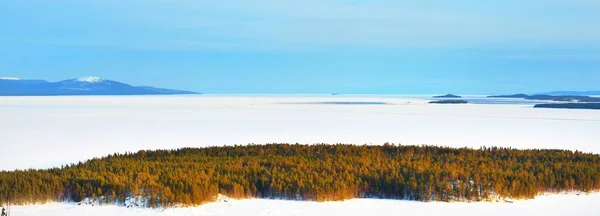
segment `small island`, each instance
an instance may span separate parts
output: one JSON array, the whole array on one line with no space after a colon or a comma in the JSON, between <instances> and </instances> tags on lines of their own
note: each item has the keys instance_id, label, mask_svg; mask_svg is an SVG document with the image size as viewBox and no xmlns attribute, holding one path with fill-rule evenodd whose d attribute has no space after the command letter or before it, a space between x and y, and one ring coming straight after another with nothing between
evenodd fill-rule
<instances>
[{"instance_id":1,"label":"small island","mask_svg":"<svg viewBox=\"0 0 600 216\"><path fill-rule=\"evenodd\" d=\"M462 96L455 95L451 94L445 94L447 95L433 96L433 98L462 98Z\"/></svg>"},{"instance_id":2,"label":"small island","mask_svg":"<svg viewBox=\"0 0 600 216\"><path fill-rule=\"evenodd\" d=\"M436 101L431 101L428 103L433 104L468 104L468 101L464 100L438 100Z\"/></svg>"},{"instance_id":3,"label":"small island","mask_svg":"<svg viewBox=\"0 0 600 216\"><path fill-rule=\"evenodd\" d=\"M570 109L588 109L599 110L600 108L600 103L547 103L545 104L537 104L533 107L536 108L551 108Z\"/></svg>"}]
</instances>

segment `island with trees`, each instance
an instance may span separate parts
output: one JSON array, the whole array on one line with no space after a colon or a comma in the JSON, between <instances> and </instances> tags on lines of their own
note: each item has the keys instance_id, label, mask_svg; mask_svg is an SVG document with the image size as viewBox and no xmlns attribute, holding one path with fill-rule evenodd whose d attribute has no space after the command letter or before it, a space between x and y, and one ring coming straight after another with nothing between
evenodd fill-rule
<instances>
[{"instance_id":1,"label":"island with trees","mask_svg":"<svg viewBox=\"0 0 600 216\"><path fill-rule=\"evenodd\" d=\"M600 103L547 103L545 104L537 104L533 107L538 108L552 108L571 109L589 109L600 110Z\"/></svg>"},{"instance_id":2,"label":"island with trees","mask_svg":"<svg viewBox=\"0 0 600 216\"><path fill-rule=\"evenodd\" d=\"M465 104L469 103L468 101L464 100L439 100L435 101L431 101L428 103L433 104Z\"/></svg>"},{"instance_id":3,"label":"island with trees","mask_svg":"<svg viewBox=\"0 0 600 216\"><path fill-rule=\"evenodd\" d=\"M80 202L85 199L97 200L102 204L118 204L133 196L146 197L146 207L193 206L215 201L220 194L234 198L271 198L297 200L329 201L356 198L376 198L427 201L475 201L496 200L504 198L525 199L544 193L575 191L591 192L600 189L600 155L576 151L535 149L521 150L511 148L485 147L477 149L427 146L385 145L321 145L280 144L189 148L173 150L145 150L134 153L114 154L56 168L0 171L0 203L10 195L11 202L19 204L64 201Z\"/></svg>"}]
</instances>

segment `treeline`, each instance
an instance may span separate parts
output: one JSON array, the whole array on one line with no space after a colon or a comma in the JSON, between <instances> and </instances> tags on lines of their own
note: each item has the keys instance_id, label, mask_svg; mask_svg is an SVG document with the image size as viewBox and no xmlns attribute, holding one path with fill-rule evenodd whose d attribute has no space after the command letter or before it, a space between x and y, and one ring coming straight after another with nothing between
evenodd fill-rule
<instances>
[{"instance_id":1,"label":"treeline","mask_svg":"<svg viewBox=\"0 0 600 216\"><path fill-rule=\"evenodd\" d=\"M593 109L597 110L600 109L600 103L547 103L545 104L537 104L533 107L536 108L553 108L572 109Z\"/></svg>"},{"instance_id":2,"label":"treeline","mask_svg":"<svg viewBox=\"0 0 600 216\"><path fill-rule=\"evenodd\" d=\"M121 203L129 196L148 196L148 207L166 207L174 205L197 205L215 200L219 193L235 198L255 197L321 201L368 197L430 201L478 201L493 198L531 198L542 192L579 191L591 191L600 189L600 156L596 154L558 150L521 150L497 147L476 149L427 146L398 146L386 144L378 146L272 144L259 145L195 148L174 150L140 151L136 153L117 154L55 169L0 172L0 198L3 203L7 196L15 203L31 203L51 201L80 201L87 197L94 198L103 196L106 203Z\"/></svg>"},{"instance_id":3,"label":"treeline","mask_svg":"<svg viewBox=\"0 0 600 216\"><path fill-rule=\"evenodd\" d=\"M433 104L465 104L469 103L468 101L464 100L439 100L435 101L431 101L428 103Z\"/></svg>"}]
</instances>

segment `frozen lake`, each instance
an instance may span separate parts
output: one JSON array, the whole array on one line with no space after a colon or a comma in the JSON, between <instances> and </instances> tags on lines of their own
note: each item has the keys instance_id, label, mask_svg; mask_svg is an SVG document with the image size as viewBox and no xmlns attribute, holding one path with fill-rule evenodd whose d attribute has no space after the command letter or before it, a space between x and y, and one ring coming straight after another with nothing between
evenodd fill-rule
<instances>
[{"instance_id":1,"label":"frozen lake","mask_svg":"<svg viewBox=\"0 0 600 216\"><path fill-rule=\"evenodd\" d=\"M477 104L457 105L427 104L424 96L279 96L275 95L255 96L154 96L0 97L0 143L3 155L0 159L0 169L6 170L32 168L45 168L101 156L116 152L135 151L142 149L169 149L173 148L272 142L381 144L385 142L408 144L426 144L461 147L500 146L519 148L539 148L566 149L600 153L598 134L600 127L600 112L592 110L536 109L531 105L509 100L499 100L501 104Z\"/></svg>"},{"instance_id":2,"label":"frozen lake","mask_svg":"<svg viewBox=\"0 0 600 216\"><path fill-rule=\"evenodd\" d=\"M508 99L491 100L478 97L468 99L475 104L459 105L428 104L425 96L256 96L142 96L98 97L0 97L0 143L3 154L0 158L0 169L46 168L106 155L114 152L137 151L141 149L157 149L272 142L380 144L386 142L409 144L428 144L461 147L500 146L519 148L541 148L568 149L599 153L600 147L597 136L600 125L600 112L591 110L533 109L531 101ZM359 215L399 213L414 215L523 215L600 215L600 209L596 205L600 200L600 192L587 195L553 195L508 203L429 203L392 200L357 199L348 201L323 203L251 199L207 204L199 207L162 210L142 209L130 209L114 206L79 206L68 203L53 203L41 205L13 207L11 214L25 216L50 215L254 215Z\"/></svg>"}]
</instances>

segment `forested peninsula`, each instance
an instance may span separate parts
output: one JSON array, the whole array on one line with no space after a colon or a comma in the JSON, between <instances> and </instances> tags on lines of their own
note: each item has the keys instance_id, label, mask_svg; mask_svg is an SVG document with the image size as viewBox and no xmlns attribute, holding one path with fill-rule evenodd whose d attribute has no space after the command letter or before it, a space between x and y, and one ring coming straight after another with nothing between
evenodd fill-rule
<instances>
[{"instance_id":1,"label":"forested peninsula","mask_svg":"<svg viewBox=\"0 0 600 216\"><path fill-rule=\"evenodd\" d=\"M545 104L537 104L533 107L536 108L553 108L572 109L583 109L600 110L600 103L547 103Z\"/></svg>"},{"instance_id":2,"label":"forested peninsula","mask_svg":"<svg viewBox=\"0 0 600 216\"><path fill-rule=\"evenodd\" d=\"M600 189L600 155L562 150L519 150L510 148L484 147L478 149L429 146L377 145L328 145L270 144L197 148L186 148L175 150L140 151L135 153L115 154L53 169L5 171L0 172L0 198L3 203L9 199L13 203L22 204L55 201L69 201L78 202L85 198L95 199L101 197L103 202L109 204L122 203L127 198L133 196L147 197L147 207L192 206L214 201L220 193L233 198L272 198L298 200L330 201L364 197L426 201L479 201L502 198L532 198L541 193L571 191L594 191Z\"/></svg>"}]
</instances>

